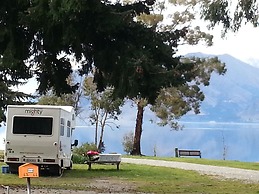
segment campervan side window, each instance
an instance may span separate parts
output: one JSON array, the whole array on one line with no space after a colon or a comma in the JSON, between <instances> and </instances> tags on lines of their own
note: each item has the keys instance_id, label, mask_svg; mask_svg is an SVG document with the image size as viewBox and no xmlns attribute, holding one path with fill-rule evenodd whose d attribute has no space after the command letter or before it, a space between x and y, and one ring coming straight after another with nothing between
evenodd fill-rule
<instances>
[{"instance_id":1,"label":"campervan side window","mask_svg":"<svg viewBox=\"0 0 259 194\"><path fill-rule=\"evenodd\" d=\"M52 133L53 118L49 117L27 117L15 116L13 119L13 134L26 134L45 135L51 135Z\"/></svg>"},{"instance_id":2,"label":"campervan side window","mask_svg":"<svg viewBox=\"0 0 259 194\"><path fill-rule=\"evenodd\" d=\"M69 121L67 121L67 137L70 137L71 126L71 122Z\"/></svg>"},{"instance_id":3,"label":"campervan side window","mask_svg":"<svg viewBox=\"0 0 259 194\"><path fill-rule=\"evenodd\" d=\"M60 132L60 136L64 136L64 132L65 124L64 118L61 118Z\"/></svg>"}]
</instances>

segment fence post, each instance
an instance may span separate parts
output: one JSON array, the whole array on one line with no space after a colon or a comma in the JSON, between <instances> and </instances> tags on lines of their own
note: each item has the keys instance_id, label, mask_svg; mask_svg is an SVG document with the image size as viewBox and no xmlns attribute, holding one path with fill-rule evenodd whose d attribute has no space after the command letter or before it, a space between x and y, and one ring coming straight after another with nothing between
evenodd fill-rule
<instances>
[{"instance_id":1,"label":"fence post","mask_svg":"<svg viewBox=\"0 0 259 194\"><path fill-rule=\"evenodd\" d=\"M179 154L177 146L175 149L175 157L179 157Z\"/></svg>"}]
</instances>

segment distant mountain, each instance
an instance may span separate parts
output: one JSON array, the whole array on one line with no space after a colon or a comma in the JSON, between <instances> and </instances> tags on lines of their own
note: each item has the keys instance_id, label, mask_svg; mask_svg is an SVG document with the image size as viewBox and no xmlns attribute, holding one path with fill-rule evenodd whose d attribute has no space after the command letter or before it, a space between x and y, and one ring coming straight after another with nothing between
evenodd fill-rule
<instances>
[{"instance_id":1,"label":"distant mountain","mask_svg":"<svg viewBox=\"0 0 259 194\"><path fill-rule=\"evenodd\" d=\"M229 55L226 54L217 56L220 60L226 64L227 71L225 75L221 76L213 73L209 87L204 87L203 90L205 94L205 99L201 107L201 114L197 115L187 115L183 117L183 120L194 121L205 121L228 122L259 122L259 68L254 67ZM216 55L208 55L200 53L191 53L186 56L207 57L213 57Z\"/></svg>"}]
</instances>

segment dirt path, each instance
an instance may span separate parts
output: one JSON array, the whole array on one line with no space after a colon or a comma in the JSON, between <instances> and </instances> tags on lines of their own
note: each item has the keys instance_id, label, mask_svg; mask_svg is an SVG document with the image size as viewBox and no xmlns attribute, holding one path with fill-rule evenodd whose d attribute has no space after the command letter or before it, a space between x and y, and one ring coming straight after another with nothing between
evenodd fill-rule
<instances>
[{"instance_id":1,"label":"dirt path","mask_svg":"<svg viewBox=\"0 0 259 194\"><path fill-rule=\"evenodd\" d=\"M156 166L163 166L167 167L176 168L187 170L192 170L197 171L202 174L212 175L230 179L234 179L243 180L249 182L259 182L259 171L253 170L248 170L236 168L205 165L189 163L179 162L167 161L144 159L143 159L122 158L122 162L129 163L140 164Z\"/></svg>"},{"instance_id":2,"label":"dirt path","mask_svg":"<svg viewBox=\"0 0 259 194\"><path fill-rule=\"evenodd\" d=\"M87 184L88 190L81 191L77 190L71 190L51 189L40 189L31 187L31 194L100 194L98 193L105 194L111 194L115 193L120 194L136 194L135 189L136 186L132 183L130 182L117 180L113 180L108 178L99 178L95 180L93 180L88 186ZM27 194L26 185L25 188L17 188L13 187L1 186L0 189L0 194Z\"/></svg>"},{"instance_id":3,"label":"dirt path","mask_svg":"<svg viewBox=\"0 0 259 194\"><path fill-rule=\"evenodd\" d=\"M114 193L121 194L137 194L134 191L135 186L131 183L116 181L108 179L97 179L99 180L95 180L89 185L90 189L88 191L86 190L82 191L72 190L52 189L45 189L31 188L31 194L100 194L98 193L105 194L110 194ZM27 192L26 188L19 188L11 187L7 188L7 186L1 186L0 190L0 194L27 194Z\"/></svg>"}]
</instances>

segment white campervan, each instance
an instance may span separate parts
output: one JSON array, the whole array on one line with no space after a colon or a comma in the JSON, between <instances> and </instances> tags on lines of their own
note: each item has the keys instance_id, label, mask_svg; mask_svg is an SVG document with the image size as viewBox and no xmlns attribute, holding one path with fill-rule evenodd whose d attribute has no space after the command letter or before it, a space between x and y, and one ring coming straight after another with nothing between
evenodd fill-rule
<instances>
[{"instance_id":1,"label":"white campervan","mask_svg":"<svg viewBox=\"0 0 259 194\"><path fill-rule=\"evenodd\" d=\"M39 170L48 170L51 174L60 175L63 169L71 169L72 165L72 161L71 159L72 155L71 150L72 146L77 145L79 141L75 140L72 144L72 133L75 128L75 115L73 107L69 106L59 106L37 105L8 105L7 110L7 123L6 128L5 151L5 155L4 159L5 163L9 165L9 171L17 174L19 165L26 163L31 163L39 166Z\"/></svg>"}]
</instances>

